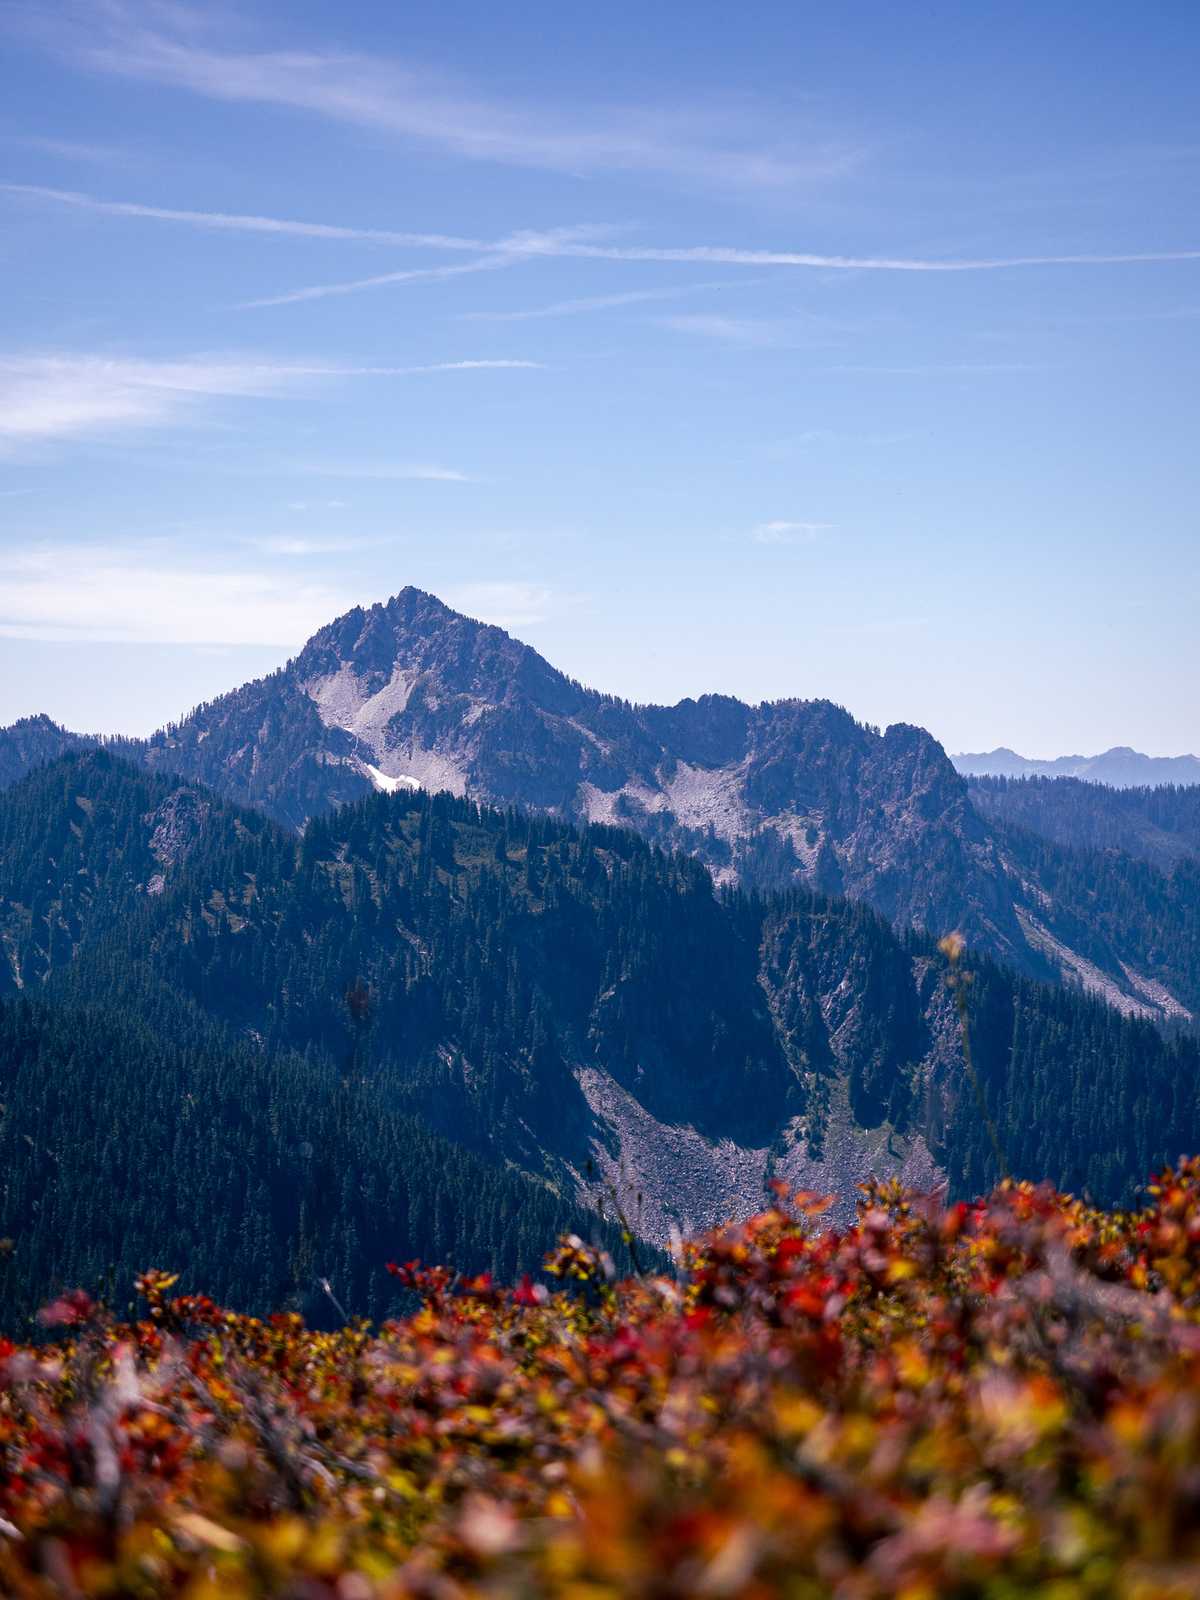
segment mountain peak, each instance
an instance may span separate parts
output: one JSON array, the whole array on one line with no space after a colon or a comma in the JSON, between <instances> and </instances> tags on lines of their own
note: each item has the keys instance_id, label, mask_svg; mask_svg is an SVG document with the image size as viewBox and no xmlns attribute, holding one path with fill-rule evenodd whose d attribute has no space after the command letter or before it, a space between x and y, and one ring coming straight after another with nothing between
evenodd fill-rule
<instances>
[{"instance_id":1,"label":"mountain peak","mask_svg":"<svg viewBox=\"0 0 1200 1600\"><path fill-rule=\"evenodd\" d=\"M288 667L305 685L345 664L361 679L401 671L409 675L434 672L447 681L442 686L465 690L465 678L511 676L535 662L542 675L566 681L530 647L516 640L502 629L460 613L432 594L409 584L387 600L366 607L356 606L317 632ZM486 692L482 681L472 692Z\"/></svg>"},{"instance_id":2,"label":"mountain peak","mask_svg":"<svg viewBox=\"0 0 1200 1600\"><path fill-rule=\"evenodd\" d=\"M358 604L323 627L309 639L292 664L307 670L305 659L315 652L334 651L339 659L368 667L376 666L386 650L385 640L394 642L403 650L413 642L454 637L461 641L487 638L498 645L505 640L514 650L536 656L532 648L513 639L505 630L457 611L432 593L408 584L389 598L366 606Z\"/></svg>"},{"instance_id":3,"label":"mountain peak","mask_svg":"<svg viewBox=\"0 0 1200 1600\"><path fill-rule=\"evenodd\" d=\"M412 585L406 585L394 595L371 609L377 609L392 617L399 617L409 621L426 621L441 624L453 620L474 622L477 627L485 625L456 611L434 594Z\"/></svg>"}]
</instances>

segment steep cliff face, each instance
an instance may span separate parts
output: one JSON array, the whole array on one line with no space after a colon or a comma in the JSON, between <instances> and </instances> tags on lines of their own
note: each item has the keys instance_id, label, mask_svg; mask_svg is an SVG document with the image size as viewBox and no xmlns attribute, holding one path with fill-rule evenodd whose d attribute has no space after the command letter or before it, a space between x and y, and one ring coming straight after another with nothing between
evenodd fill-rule
<instances>
[{"instance_id":1,"label":"steep cliff face","mask_svg":"<svg viewBox=\"0 0 1200 1600\"><path fill-rule=\"evenodd\" d=\"M971 945L1036 976L1062 976L1137 1014L1185 1022L1200 1011L1200 976L1155 954L1174 941L1187 906L1172 903L1158 945L1146 933L1165 900L1153 885L1130 877L1117 902L1134 908L1108 919L1101 939L1080 896L1061 897L1073 877L1071 849L1059 844L1045 856L1018 847L1011 832L981 813L940 744L921 728L899 723L880 734L826 700L788 700L751 706L716 694L666 707L640 706L583 688L507 633L455 613L432 596L408 587L385 604L354 609L322 629L284 669L207 704L129 752L157 772L192 778L293 828L371 792L421 787L574 821L615 824L699 858L717 882L761 889L805 887L866 901L899 927L961 931ZM0 784L51 752L83 741L35 718L37 725L0 732Z\"/></svg>"}]
</instances>

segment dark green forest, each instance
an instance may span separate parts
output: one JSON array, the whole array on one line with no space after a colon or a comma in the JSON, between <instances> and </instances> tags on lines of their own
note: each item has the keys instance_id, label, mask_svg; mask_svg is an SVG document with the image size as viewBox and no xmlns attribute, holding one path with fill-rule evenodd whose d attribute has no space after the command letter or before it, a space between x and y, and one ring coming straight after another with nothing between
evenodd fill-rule
<instances>
[{"instance_id":1,"label":"dark green forest","mask_svg":"<svg viewBox=\"0 0 1200 1600\"><path fill-rule=\"evenodd\" d=\"M1007 1169L1107 1200L1129 1198L1156 1163L1200 1144L1200 1049L1066 989L1046 987L986 961L971 961L970 1025L986 1117L966 1076L942 959L927 936L899 934L866 906L808 892L715 894L705 868L617 828L579 827L421 792L373 796L312 822L301 837L195 787L90 751L43 767L0 797L0 1143L3 1306L11 1322L67 1281L127 1283L138 1268L161 1265L247 1309L320 1305L323 1276L351 1313L387 1310L386 1259L420 1254L506 1275L535 1265L545 1242L564 1228L590 1231L618 1247L586 1178L594 1141L608 1139L578 1085L580 1067L601 1069L660 1121L760 1148L798 1137L819 1155L840 1084L856 1125L924 1137L958 1193L977 1193Z\"/></svg>"},{"instance_id":2,"label":"dark green forest","mask_svg":"<svg viewBox=\"0 0 1200 1600\"><path fill-rule=\"evenodd\" d=\"M297 1307L319 1323L340 1321L319 1283L325 1277L348 1312L381 1316L399 1303L385 1262L417 1256L508 1279L539 1264L547 1242L563 1231L584 1231L622 1255L617 1232L535 1182L479 1159L394 1109L319 1054L271 1053L231 1042L168 999L160 1008L50 1002L22 998L0 1005L0 1068L4 1105L0 1128L0 1226L7 1237L0 1263L0 1303L8 1330L19 1329L48 1296L70 1284L112 1295L123 1310L136 1274L150 1266L182 1271L184 1284L256 1313Z\"/></svg>"}]
</instances>

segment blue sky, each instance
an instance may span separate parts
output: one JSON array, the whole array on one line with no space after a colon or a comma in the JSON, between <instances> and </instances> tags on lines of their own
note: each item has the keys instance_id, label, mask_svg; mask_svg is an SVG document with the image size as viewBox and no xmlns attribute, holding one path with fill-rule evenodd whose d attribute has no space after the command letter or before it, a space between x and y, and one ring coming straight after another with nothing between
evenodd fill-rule
<instances>
[{"instance_id":1,"label":"blue sky","mask_svg":"<svg viewBox=\"0 0 1200 1600\"><path fill-rule=\"evenodd\" d=\"M1200 12L1188 3L705 4L241 4L132 0L2 0L0 21L0 721L43 709L77 727L142 731L284 660L325 619L413 582L512 630L583 681L645 701L719 689L749 698L829 696L870 722L922 722L953 750L1005 744L1039 755L1132 744L1158 754L1198 749L1200 543L1195 432L1200 293L1200 132L1194 83Z\"/></svg>"}]
</instances>

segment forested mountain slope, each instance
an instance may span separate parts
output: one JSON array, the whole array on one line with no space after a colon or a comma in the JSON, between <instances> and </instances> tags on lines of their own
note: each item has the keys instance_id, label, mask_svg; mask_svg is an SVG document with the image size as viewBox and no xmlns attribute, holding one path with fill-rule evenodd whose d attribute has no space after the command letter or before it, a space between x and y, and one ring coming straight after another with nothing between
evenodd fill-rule
<instances>
[{"instance_id":1,"label":"forested mountain slope","mask_svg":"<svg viewBox=\"0 0 1200 1600\"><path fill-rule=\"evenodd\" d=\"M1193 1028L1200 1011L1200 788L1113 789L1069 779L971 780L972 799L988 818L1009 871L1035 891L1018 911L1028 937L1088 989L1134 1015L1148 1001L1166 1025Z\"/></svg>"},{"instance_id":2,"label":"forested mountain slope","mask_svg":"<svg viewBox=\"0 0 1200 1600\"><path fill-rule=\"evenodd\" d=\"M807 891L716 897L701 865L606 826L584 828L426 793L377 794L311 824L301 840L264 817L98 752L40 769L0 799L0 981L9 993L2 1071L10 1152L47 1146L46 1079L61 1071L77 1099L111 1052L114 1082L66 1120L83 1149L59 1137L53 1159L86 1174L116 1140L166 1151L194 1128L245 1113L254 1128L227 1143L250 1151L247 1183L262 1176L265 1127L278 1128L284 1166L310 1145L324 1163L312 1204L335 1209L337 1238L364 1237L375 1202L388 1229L386 1175L400 1159L407 1117L492 1165L539 1180L548 1204L593 1203L609 1183L647 1238L755 1208L771 1173L849 1197L866 1173L900 1171L927 1183L944 1170L957 1191L978 1191L996 1175L993 1131L1007 1166L1107 1198L1127 1193L1157 1161L1198 1143L1200 1050L1080 997L977 962L971 992L973 1038L989 1124L967 1079L940 956L923 935L899 935L868 908ZM496 1195L479 1249L514 1252L497 1231L506 1206L528 1204L526 1187ZM213 1214L225 1189L196 1178L175 1192ZM98 1044L76 1057L68 1041L99 1003ZM227 1205L248 1220L262 1208L243 1182L231 1183ZM54 1037L16 1051L11 1039L31 1029ZM160 1071L146 1067L163 1037L173 1041ZM328 1246L349 1271L350 1245ZM11 1020L37 996L30 1022ZM132 1190L149 1206L154 1183ZM268 1241L274 1262L285 1229Z\"/></svg>"},{"instance_id":3,"label":"forested mountain slope","mask_svg":"<svg viewBox=\"0 0 1200 1600\"><path fill-rule=\"evenodd\" d=\"M1080 899L1060 905L1054 885L1069 882L1082 863L1059 837L1056 854L1026 857L979 808L940 745L923 730L898 723L881 734L827 701L788 700L752 706L715 694L669 707L639 706L585 689L501 630L463 617L411 587L383 605L355 609L320 631L287 667L202 707L144 743L121 747L155 771L178 773L293 828L367 794L419 785L568 820L612 823L697 856L721 883L764 889L800 887L864 900L900 928L963 932L973 946L1034 976L1081 983L1128 1011L1175 1024L1200 1014L1200 956L1161 954L1175 944L1179 918L1144 936L1164 898L1142 874L1111 866L1116 899L1103 905L1103 929ZM80 740L42 719L0 732L0 784Z\"/></svg>"},{"instance_id":4,"label":"forested mountain slope","mask_svg":"<svg viewBox=\"0 0 1200 1600\"><path fill-rule=\"evenodd\" d=\"M985 816L1021 826L1063 847L1118 851L1168 871L1185 858L1200 859L1200 784L1118 788L1071 778L1024 778L982 777L969 780L971 803Z\"/></svg>"},{"instance_id":5,"label":"forested mountain slope","mask_svg":"<svg viewBox=\"0 0 1200 1600\"><path fill-rule=\"evenodd\" d=\"M0 790L14 784L36 767L53 760L70 750L90 747L98 742L85 736L69 732L43 714L23 718L0 731Z\"/></svg>"},{"instance_id":6,"label":"forested mountain slope","mask_svg":"<svg viewBox=\"0 0 1200 1600\"><path fill-rule=\"evenodd\" d=\"M142 983L128 982L108 1001L56 993L0 1001L0 1233L8 1242L0 1257L0 1332L20 1332L37 1308L65 1287L105 1288L123 1305L136 1274L152 1266L179 1271L185 1288L215 1293L258 1315L294 1308L319 1321L342 1320L320 1286L324 1277L350 1313L382 1316L398 1306L386 1260L418 1256L508 1278L538 1266L547 1243L563 1231L582 1230L622 1254L615 1230L548 1188L440 1138L331 1059L239 1042L177 998Z\"/></svg>"}]
</instances>

